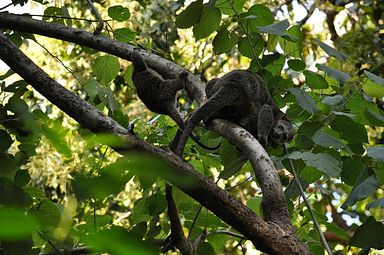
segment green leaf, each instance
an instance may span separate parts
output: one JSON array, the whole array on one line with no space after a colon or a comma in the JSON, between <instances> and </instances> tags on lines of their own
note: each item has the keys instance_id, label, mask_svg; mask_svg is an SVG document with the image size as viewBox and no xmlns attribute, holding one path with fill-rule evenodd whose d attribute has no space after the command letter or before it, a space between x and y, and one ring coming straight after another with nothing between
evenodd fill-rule
<instances>
[{"instance_id":1,"label":"green leaf","mask_svg":"<svg viewBox=\"0 0 384 255\"><path fill-rule=\"evenodd\" d=\"M27 207L31 205L33 201L31 197L20 187L16 185L9 179L4 177L0 177L0 205L6 206L9 207Z\"/></svg>"},{"instance_id":2,"label":"green leaf","mask_svg":"<svg viewBox=\"0 0 384 255\"><path fill-rule=\"evenodd\" d=\"M14 183L19 186L22 187L29 183L29 182L31 179L31 178L28 171L26 170L21 170L17 171L14 179Z\"/></svg>"},{"instance_id":3,"label":"green leaf","mask_svg":"<svg viewBox=\"0 0 384 255\"><path fill-rule=\"evenodd\" d=\"M334 118L330 124L332 128L333 129L340 133L342 139L346 140L347 141L351 144L355 144L364 143L368 142L368 139L367 132L364 126L358 123L357 123L350 118L346 116L339 115Z\"/></svg>"},{"instance_id":4,"label":"green leaf","mask_svg":"<svg viewBox=\"0 0 384 255\"><path fill-rule=\"evenodd\" d=\"M371 215L362 225L357 228L354 234L349 241L350 245L362 248L367 246L370 247L379 249L383 249L383 243L382 245L384 233L384 226L381 222L377 222Z\"/></svg>"},{"instance_id":5,"label":"green leaf","mask_svg":"<svg viewBox=\"0 0 384 255\"><path fill-rule=\"evenodd\" d=\"M221 12L219 8L215 7L210 7L208 4L204 5L203 12L200 20L199 23L195 24L193 28L193 32L194 36L197 40L208 37L208 36L219 28L221 20Z\"/></svg>"},{"instance_id":6,"label":"green leaf","mask_svg":"<svg viewBox=\"0 0 384 255\"><path fill-rule=\"evenodd\" d=\"M375 147L371 147L367 148L367 155L375 160L379 161L383 161L384 163L384 146L373 146Z\"/></svg>"},{"instance_id":7,"label":"green leaf","mask_svg":"<svg viewBox=\"0 0 384 255\"><path fill-rule=\"evenodd\" d=\"M282 36L286 34L286 31L290 25L288 20L284 20L276 23L265 26L259 26L257 27L258 31L262 32L263 33L271 34L275 35Z\"/></svg>"},{"instance_id":8,"label":"green leaf","mask_svg":"<svg viewBox=\"0 0 384 255\"><path fill-rule=\"evenodd\" d=\"M242 9L246 0L230 0L232 1L226 0L217 0L215 4L216 7L220 8L220 9L222 13L227 15L231 15L231 16L237 13L239 13L238 14L242 12Z\"/></svg>"},{"instance_id":9,"label":"green leaf","mask_svg":"<svg viewBox=\"0 0 384 255\"><path fill-rule=\"evenodd\" d=\"M13 241L15 240L9 241L2 241L1 244L2 248L2 252L3 254L22 255L35 255L34 251L32 250L33 242L30 236L25 239L23 240Z\"/></svg>"},{"instance_id":10,"label":"green leaf","mask_svg":"<svg viewBox=\"0 0 384 255\"><path fill-rule=\"evenodd\" d=\"M313 136L312 138L315 143L322 146L327 148L332 147L338 149L344 148L347 146L341 142L340 139L339 139L324 132L320 130L318 130Z\"/></svg>"},{"instance_id":11,"label":"green leaf","mask_svg":"<svg viewBox=\"0 0 384 255\"><path fill-rule=\"evenodd\" d=\"M343 84L349 79L350 79L350 75L344 72L328 67L324 65L318 64L316 64L316 67L323 71L328 75L336 80L340 83Z\"/></svg>"},{"instance_id":12,"label":"green leaf","mask_svg":"<svg viewBox=\"0 0 384 255\"><path fill-rule=\"evenodd\" d=\"M130 13L129 9L120 5L116 5L118 6L113 6L108 8L108 13L109 17L110 17L115 20L120 22L128 20L130 17Z\"/></svg>"},{"instance_id":13,"label":"green leaf","mask_svg":"<svg viewBox=\"0 0 384 255\"><path fill-rule=\"evenodd\" d=\"M202 16L203 10L203 2L202 0L198 0L194 2L193 2L183 11L176 17L176 22L175 20L176 27L181 28L188 28L198 23L200 20Z\"/></svg>"},{"instance_id":14,"label":"green leaf","mask_svg":"<svg viewBox=\"0 0 384 255\"><path fill-rule=\"evenodd\" d=\"M144 242L138 239L124 229L119 227L114 227L111 229L98 231L93 233L83 236L82 241L87 245L92 246L91 250L96 252L107 253L117 255L151 255L158 254L152 245L148 242Z\"/></svg>"},{"instance_id":15,"label":"green leaf","mask_svg":"<svg viewBox=\"0 0 384 255\"><path fill-rule=\"evenodd\" d=\"M64 157L69 158L72 156L72 152L68 145L67 146L66 135L67 131L59 124L55 122L55 125L51 128L44 124L41 125L41 129L44 136L48 139L58 152L64 156Z\"/></svg>"},{"instance_id":16,"label":"green leaf","mask_svg":"<svg viewBox=\"0 0 384 255\"><path fill-rule=\"evenodd\" d=\"M347 57L345 55L326 44L317 39L314 40L319 44L319 45L327 54L336 58L341 61L345 61Z\"/></svg>"},{"instance_id":17,"label":"green leaf","mask_svg":"<svg viewBox=\"0 0 384 255\"><path fill-rule=\"evenodd\" d=\"M262 214L261 208L262 198L261 196L255 196L253 197L252 197L248 200L246 205L254 212L258 215L261 216Z\"/></svg>"},{"instance_id":18,"label":"green leaf","mask_svg":"<svg viewBox=\"0 0 384 255\"><path fill-rule=\"evenodd\" d=\"M0 153L2 153L6 152L11 145L12 145L13 141L10 135L4 130L1 130L0 128Z\"/></svg>"},{"instance_id":19,"label":"green leaf","mask_svg":"<svg viewBox=\"0 0 384 255\"><path fill-rule=\"evenodd\" d=\"M372 123L373 126L384 126L384 117L383 115L376 112L368 108L364 110L364 116L368 119L370 123Z\"/></svg>"},{"instance_id":20,"label":"green leaf","mask_svg":"<svg viewBox=\"0 0 384 255\"><path fill-rule=\"evenodd\" d=\"M248 12L241 15L242 19L241 22L245 22L244 26L247 30L247 33L251 34L253 32L258 31L257 27L270 25L275 21L274 16L270 9L264 5L260 4L256 4L249 8Z\"/></svg>"},{"instance_id":21,"label":"green leaf","mask_svg":"<svg viewBox=\"0 0 384 255\"><path fill-rule=\"evenodd\" d=\"M39 220L40 224L40 229L47 231L51 231L55 229L59 224L61 216L61 214L58 205L51 201L47 199L43 201L42 201L37 208L38 209L31 210L31 215L32 215L37 219Z\"/></svg>"},{"instance_id":22,"label":"green leaf","mask_svg":"<svg viewBox=\"0 0 384 255\"><path fill-rule=\"evenodd\" d=\"M364 71L365 75L368 77L368 81L367 79L363 81L363 85L362 88L365 94L369 95L367 96L378 97L384 97L384 79L371 73L367 71Z\"/></svg>"},{"instance_id":23,"label":"green leaf","mask_svg":"<svg viewBox=\"0 0 384 255\"><path fill-rule=\"evenodd\" d=\"M164 195L160 193L157 193L147 198L146 203L146 205L150 214L150 215L155 216L160 214L165 211L167 206L167 202L165 197Z\"/></svg>"},{"instance_id":24,"label":"green leaf","mask_svg":"<svg viewBox=\"0 0 384 255\"><path fill-rule=\"evenodd\" d=\"M239 40L238 46L239 50L242 55L251 59L254 59L258 57L261 53L264 47L264 43L263 39L260 34L255 33L254 32L249 40L245 37Z\"/></svg>"},{"instance_id":25,"label":"green leaf","mask_svg":"<svg viewBox=\"0 0 384 255\"><path fill-rule=\"evenodd\" d=\"M341 95L336 95L334 96L327 96L323 98L321 102L324 104L332 106L334 106L338 104L343 101L344 97Z\"/></svg>"},{"instance_id":26,"label":"green leaf","mask_svg":"<svg viewBox=\"0 0 384 255\"><path fill-rule=\"evenodd\" d=\"M120 67L119 61L116 57L108 55L104 55L106 56L101 56L96 59L92 67L93 71L97 78L99 82L103 84L104 85L108 85L117 75L119 71Z\"/></svg>"},{"instance_id":27,"label":"green leaf","mask_svg":"<svg viewBox=\"0 0 384 255\"><path fill-rule=\"evenodd\" d=\"M300 71L304 70L306 66L305 62L300 59L292 59L288 60L288 65L292 70L296 71ZM305 70L304 72L306 72Z\"/></svg>"},{"instance_id":28,"label":"green leaf","mask_svg":"<svg viewBox=\"0 0 384 255\"><path fill-rule=\"evenodd\" d=\"M318 109L314 100L310 95L303 90L296 88L290 88L289 90L295 97L298 103L302 108L308 112L308 113L313 114L318 111Z\"/></svg>"},{"instance_id":29,"label":"green leaf","mask_svg":"<svg viewBox=\"0 0 384 255\"><path fill-rule=\"evenodd\" d=\"M297 39L296 41L293 41L287 37L279 37L279 43L282 49L285 53L287 55L296 58L302 59L302 42L303 38L300 26L296 25L293 26L287 30L286 35Z\"/></svg>"},{"instance_id":30,"label":"green leaf","mask_svg":"<svg viewBox=\"0 0 384 255\"><path fill-rule=\"evenodd\" d=\"M219 30L214 39L212 43L214 53L218 55L222 53L225 53L231 50L237 43L238 39L236 35L236 34L229 32L224 26L223 28Z\"/></svg>"},{"instance_id":31,"label":"green leaf","mask_svg":"<svg viewBox=\"0 0 384 255\"><path fill-rule=\"evenodd\" d=\"M310 88L317 89L324 89L328 88L328 84L324 77L314 72L308 70L304 70L303 73L306 79L306 83Z\"/></svg>"},{"instance_id":32,"label":"green leaf","mask_svg":"<svg viewBox=\"0 0 384 255\"><path fill-rule=\"evenodd\" d=\"M350 206L354 205L357 201L362 200L376 192L376 190L380 187L380 183L379 182L373 174L366 179L360 183L355 186L352 190L346 201L341 205L341 208L346 209Z\"/></svg>"},{"instance_id":33,"label":"green leaf","mask_svg":"<svg viewBox=\"0 0 384 255\"><path fill-rule=\"evenodd\" d=\"M227 179L231 177L239 171L240 171L247 160L247 158L241 152L237 150L235 146L234 146L228 142L224 142L221 144L220 151L220 156L223 167L224 165L224 170L220 173L219 177L225 179Z\"/></svg>"},{"instance_id":34,"label":"green leaf","mask_svg":"<svg viewBox=\"0 0 384 255\"><path fill-rule=\"evenodd\" d=\"M321 153L303 152L296 151L289 154L287 158L295 159L293 160L301 159L304 161L307 166L311 166L321 171L331 177L336 177L340 175L341 170L339 166L339 161L330 155L325 153Z\"/></svg>"},{"instance_id":35,"label":"green leaf","mask_svg":"<svg viewBox=\"0 0 384 255\"><path fill-rule=\"evenodd\" d=\"M341 174L342 181L351 186L353 186L356 184L359 177L363 172L365 168L365 166L362 162L362 158L360 157L346 157L344 163L343 161L343 166Z\"/></svg>"},{"instance_id":36,"label":"green leaf","mask_svg":"<svg viewBox=\"0 0 384 255\"><path fill-rule=\"evenodd\" d=\"M275 35L268 35L268 38L267 45L266 49L271 52L275 51L278 41L278 39L279 37Z\"/></svg>"},{"instance_id":37,"label":"green leaf","mask_svg":"<svg viewBox=\"0 0 384 255\"><path fill-rule=\"evenodd\" d=\"M374 208L379 208L384 209L384 198L380 198L376 200L368 204L367 203L366 209L368 210Z\"/></svg>"},{"instance_id":38,"label":"green leaf","mask_svg":"<svg viewBox=\"0 0 384 255\"><path fill-rule=\"evenodd\" d=\"M214 255L215 253L214 249L208 242L202 241L204 242L201 242L197 248L196 253L197 251L197 255Z\"/></svg>"},{"instance_id":39,"label":"green leaf","mask_svg":"<svg viewBox=\"0 0 384 255\"><path fill-rule=\"evenodd\" d=\"M33 217L25 215L24 212L8 208L0 208L0 239L5 240L16 240L28 237L38 226L37 221Z\"/></svg>"},{"instance_id":40,"label":"green leaf","mask_svg":"<svg viewBox=\"0 0 384 255\"><path fill-rule=\"evenodd\" d=\"M114 30L114 33L115 39L121 42L126 42L124 43L135 41L136 35L136 33L128 28L122 28Z\"/></svg>"},{"instance_id":41,"label":"green leaf","mask_svg":"<svg viewBox=\"0 0 384 255\"><path fill-rule=\"evenodd\" d=\"M364 70L364 74L372 81L382 86L384 86L384 79L368 71Z\"/></svg>"}]
</instances>

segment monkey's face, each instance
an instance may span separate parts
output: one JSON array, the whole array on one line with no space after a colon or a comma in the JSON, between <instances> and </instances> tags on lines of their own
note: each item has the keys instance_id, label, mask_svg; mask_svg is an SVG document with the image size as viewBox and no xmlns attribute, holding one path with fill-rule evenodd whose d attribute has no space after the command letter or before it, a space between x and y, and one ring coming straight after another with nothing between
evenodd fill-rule
<instances>
[{"instance_id":1,"label":"monkey's face","mask_svg":"<svg viewBox=\"0 0 384 255\"><path fill-rule=\"evenodd\" d=\"M271 131L270 136L271 141L275 144L279 144L280 145L285 143L289 141L293 138L294 134L292 123L287 119L283 118L285 119L280 119L276 121Z\"/></svg>"}]
</instances>

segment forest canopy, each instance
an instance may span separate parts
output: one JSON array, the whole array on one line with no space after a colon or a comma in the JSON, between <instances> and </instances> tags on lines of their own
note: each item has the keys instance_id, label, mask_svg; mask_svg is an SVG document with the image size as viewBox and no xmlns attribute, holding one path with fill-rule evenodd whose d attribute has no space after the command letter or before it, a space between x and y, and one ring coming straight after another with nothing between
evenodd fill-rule
<instances>
[{"instance_id":1,"label":"forest canopy","mask_svg":"<svg viewBox=\"0 0 384 255\"><path fill-rule=\"evenodd\" d=\"M377 0L353 1L249 1L241 0L151 1L89 0L73 1L13 0L0 2L0 174L0 255L50 254L317 254L384 254L384 197L384 2ZM189 139L181 156L174 153L173 143L180 134L180 128L170 116L150 111L138 97L132 61L132 51L138 52L148 67L166 80L186 78L175 103L185 121L207 102L206 84L234 70L248 70L264 81L274 103L293 124L294 138L283 145L261 144L260 139L246 127L217 117L210 122L203 121L193 132L201 143L210 147L221 146L214 150L208 150Z\"/></svg>"}]
</instances>

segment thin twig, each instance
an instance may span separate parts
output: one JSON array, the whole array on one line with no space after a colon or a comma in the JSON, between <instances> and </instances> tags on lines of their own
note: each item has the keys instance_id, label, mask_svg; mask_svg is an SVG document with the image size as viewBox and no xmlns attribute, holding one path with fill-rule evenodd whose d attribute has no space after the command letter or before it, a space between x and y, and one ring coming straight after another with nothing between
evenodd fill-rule
<instances>
[{"instance_id":1,"label":"thin twig","mask_svg":"<svg viewBox=\"0 0 384 255\"><path fill-rule=\"evenodd\" d=\"M91 11L95 16L98 21L98 24L96 28L94 33L96 34L100 34L104 26L103 20L100 14L97 9L92 2L92 0L87 0L88 4L90 7Z\"/></svg>"},{"instance_id":2,"label":"thin twig","mask_svg":"<svg viewBox=\"0 0 384 255\"><path fill-rule=\"evenodd\" d=\"M329 255L332 255L332 252L327 242L319 224L308 200L305 194L297 173L295 168L290 158L288 158L288 161L292 171L296 183L299 189L300 195L301 195L306 206L310 214L316 228L320 236L321 242L322 240L323 244ZM290 154L289 153L286 144L283 145L286 155Z\"/></svg>"}]
</instances>

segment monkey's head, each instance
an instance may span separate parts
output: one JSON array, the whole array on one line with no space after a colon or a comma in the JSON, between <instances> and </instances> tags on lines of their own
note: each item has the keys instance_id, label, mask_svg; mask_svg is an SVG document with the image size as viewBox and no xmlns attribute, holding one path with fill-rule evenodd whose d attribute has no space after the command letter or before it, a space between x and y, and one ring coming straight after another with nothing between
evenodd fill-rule
<instances>
[{"instance_id":1,"label":"monkey's head","mask_svg":"<svg viewBox=\"0 0 384 255\"><path fill-rule=\"evenodd\" d=\"M281 118L277 119L274 124L270 133L269 137L272 142L273 143L279 145L283 144L292 140L293 136L294 136L294 132L292 124L287 118L284 114Z\"/></svg>"}]
</instances>

